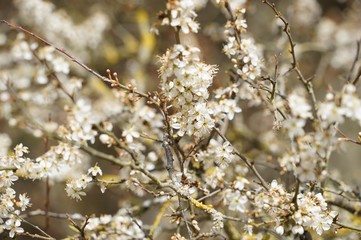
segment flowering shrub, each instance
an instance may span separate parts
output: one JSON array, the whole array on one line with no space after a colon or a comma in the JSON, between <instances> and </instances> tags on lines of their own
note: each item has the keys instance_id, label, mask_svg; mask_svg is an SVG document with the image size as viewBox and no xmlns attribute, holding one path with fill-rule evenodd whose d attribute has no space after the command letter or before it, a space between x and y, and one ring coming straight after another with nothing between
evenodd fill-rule
<instances>
[{"instance_id":1,"label":"flowering shrub","mask_svg":"<svg viewBox=\"0 0 361 240\"><path fill-rule=\"evenodd\" d=\"M175 0L147 2L137 1L118 1L115 8L107 12L100 4L95 4L92 13L83 21L74 20L71 12L45 0L17 0L12 3L14 17L10 20L1 20L0 45L0 143L0 234L2 238L67 239L336 239L360 239L361 199L358 162L352 161L351 154L338 154L353 145L361 146L361 135L355 133L361 124L361 100L358 83L361 76L360 57L361 39L359 10L361 6L358 1L341 1L321 5L317 0L280 1L280 6L269 1L205 0ZM116 22L117 17L131 18L139 27L133 28ZM342 17L336 18L327 10L342 12ZM110 40L104 37L108 31L117 36ZM156 6L162 9L158 14L150 6ZM115 43L117 38L122 41L122 49ZM110 69L96 71L91 66ZM121 75L111 69L121 67ZM156 41L161 52L155 54ZM132 16L119 16L130 11Z\"/></svg>"}]
</instances>

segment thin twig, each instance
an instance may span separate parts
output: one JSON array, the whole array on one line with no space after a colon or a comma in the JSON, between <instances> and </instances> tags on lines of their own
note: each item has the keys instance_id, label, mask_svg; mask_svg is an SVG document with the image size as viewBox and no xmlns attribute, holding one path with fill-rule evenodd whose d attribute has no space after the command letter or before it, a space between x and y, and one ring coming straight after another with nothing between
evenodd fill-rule
<instances>
[{"instance_id":1,"label":"thin twig","mask_svg":"<svg viewBox=\"0 0 361 240\"><path fill-rule=\"evenodd\" d=\"M352 199L349 197L344 195L343 193L344 193L343 191L339 192L334 191L329 189L322 188L323 193L324 192L328 192L339 196L351 202L351 201L355 201L356 202L360 200L357 199Z\"/></svg>"},{"instance_id":2,"label":"thin twig","mask_svg":"<svg viewBox=\"0 0 361 240\"><path fill-rule=\"evenodd\" d=\"M49 238L47 239L56 239L52 237L39 227L26 220L22 218L21 219L21 220L31 226L36 229L40 232L47 237Z\"/></svg>"},{"instance_id":3,"label":"thin twig","mask_svg":"<svg viewBox=\"0 0 361 240\"><path fill-rule=\"evenodd\" d=\"M343 138L338 138L339 141L349 142L359 145L361 145L361 142L357 140L352 139L348 137L339 129L335 126L336 131L343 136L341 137Z\"/></svg>"},{"instance_id":4,"label":"thin twig","mask_svg":"<svg viewBox=\"0 0 361 240\"><path fill-rule=\"evenodd\" d=\"M75 101L74 96L67 92L62 83L55 72L53 71L46 60L41 60L37 54L36 54L35 50L32 50L32 53L35 58L42 64L43 64L50 73L50 76L54 76L53 77L56 81L56 87L60 88L60 89L65 95L69 97L70 100L74 103Z\"/></svg>"},{"instance_id":5,"label":"thin twig","mask_svg":"<svg viewBox=\"0 0 361 240\"><path fill-rule=\"evenodd\" d=\"M44 229L46 232L49 228L50 224L50 219L48 215L49 210L50 206L50 192L51 188L50 181L49 177L47 177L45 183L46 185L45 200L44 206L45 210L45 225ZM47 135L44 140L45 142L45 151L46 153L49 149L49 138ZM51 119L48 120L51 121Z\"/></svg>"},{"instance_id":6,"label":"thin twig","mask_svg":"<svg viewBox=\"0 0 361 240\"><path fill-rule=\"evenodd\" d=\"M98 124L96 126L98 130L110 136L116 142L118 147L126 151L131 157L134 160L135 164L139 165L140 163L139 159L137 159L136 154L135 152L128 147L116 136L114 132L110 131L107 130Z\"/></svg>"},{"instance_id":7,"label":"thin twig","mask_svg":"<svg viewBox=\"0 0 361 240\"><path fill-rule=\"evenodd\" d=\"M86 218L79 214L71 214L71 215L64 213L49 212L51 211L47 212L47 213L49 217L61 219L67 219L70 215L72 219L79 220L83 220ZM23 219L25 219L31 217L40 216L44 216L46 215L46 211L39 209L35 210L34 210L21 215L19 216Z\"/></svg>"},{"instance_id":8,"label":"thin twig","mask_svg":"<svg viewBox=\"0 0 361 240\"><path fill-rule=\"evenodd\" d=\"M277 18L278 18L283 22L284 26L283 31L286 35L288 39L289 45L290 43L290 48L289 52L290 52L292 58L291 67L288 71L289 72L293 70L294 71L295 71L299 79L302 83L311 98L312 104L313 114L314 118L320 120L317 113L318 107L316 98L311 80L312 79L306 79L303 75L298 66L298 61L296 57L295 48L296 45L291 34L291 30L289 24L285 18L283 16L280 11L277 10L274 3L270 3L270 2L266 0L262 0L262 2L269 6L274 12L275 13Z\"/></svg>"},{"instance_id":9,"label":"thin twig","mask_svg":"<svg viewBox=\"0 0 361 240\"><path fill-rule=\"evenodd\" d=\"M23 232L25 233L18 233L15 235L20 236L25 236L36 239L50 240L54 240L56 238L42 236L37 234L32 234L28 232Z\"/></svg>"},{"instance_id":10,"label":"thin twig","mask_svg":"<svg viewBox=\"0 0 361 240\"><path fill-rule=\"evenodd\" d=\"M273 80L271 82L272 86L272 90L270 99L271 103L274 99L277 87L276 88L277 84L277 79L279 74L278 73L278 66L279 64L278 59L278 55L275 55L275 59L276 63L275 64Z\"/></svg>"},{"instance_id":11,"label":"thin twig","mask_svg":"<svg viewBox=\"0 0 361 240\"><path fill-rule=\"evenodd\" d=\"M201 202L202 201L215 195L222 191L224 189L218 189L214 191L198 199L197 200Z\"/></svg>"},{"instance_id":12,"label":"thin twig","mask_svg":"<svg viewBox=\"0 0 361 240\"><path fill-rule=\"evenodd\" d=\"M189 238L191 240L193 239L192 234L192 232L189 226L187 218L184 212L184 210L182 206L181 199L181 197L178 193L178 199L179 209L180 211L185 224Z\"/></svg>"},{"instance_id":13,"label":"thin twig","mask_svg":"<svg viewBox=\"0 0 361 240\"><path fill-rule=\"evenodd\" d=\"M352 65L348 73L348 75L345 82L350 83L351 78L352 74L354 71L357 61L359 60L360 54L361 40L358 40L356 44L356 54L354 59L352 63ZM354 84L354 82L351 83Z\"/></svg>"},{"instance_id":14,"label":"thin twig","mask_svg":"<svg viewBox=\"0 0 361 240\"><path fill-rule=\"evenodd\" d=\"M89 222L89 217L86 216L81 226L80 226L69 216L68 215L68 219L71 225L76 229L77 229L80 235L80 240L86 240L85 229L86 226Z\"/></svg>"},{"instance_id":15,"label":"thin twig","mask_svg":"<svg viewBox=\"0 0 361 240\"><path fill-rule=\"evenodd\" d=\"M338 222L333 223L336 225L341 227L342 228L343 228L359 232L361 232L361 228L359 228L347 225L348 224L341 223L337 221Z\"/></svg>"}]
</instances>

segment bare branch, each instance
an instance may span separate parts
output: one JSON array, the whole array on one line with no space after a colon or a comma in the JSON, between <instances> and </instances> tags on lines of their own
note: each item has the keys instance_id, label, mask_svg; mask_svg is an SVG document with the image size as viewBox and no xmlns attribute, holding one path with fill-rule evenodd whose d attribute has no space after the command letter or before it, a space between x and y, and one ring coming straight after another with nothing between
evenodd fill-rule
<instances>
[{"instance_id":1,"label":"bare branch","mask_svg":"<svg viewBox=\"0 0 361 240\"><path fill-rule=\"evenodd\" d=\"M278 18L283 22L284 26L283 31L286 35L288 39L288 41L290 45L290 50L289 50L292 58L291 67L288 71L295 71L299 79L307 91L310 97L311 97L313 112L313 116L315 119L319 119L317 112L318 109L317 102L313 87L311 80L312 79L306 79L303 75L299 68L298 63L298 61L296 57L295 48L296 45L291 34L291 30L288 22L283 16L280 11L277 10L275 4L270 2L266 0L262 0L262 2L269 6L274 12L276 14L276 18Z\"/></svg>"}]
</instances>

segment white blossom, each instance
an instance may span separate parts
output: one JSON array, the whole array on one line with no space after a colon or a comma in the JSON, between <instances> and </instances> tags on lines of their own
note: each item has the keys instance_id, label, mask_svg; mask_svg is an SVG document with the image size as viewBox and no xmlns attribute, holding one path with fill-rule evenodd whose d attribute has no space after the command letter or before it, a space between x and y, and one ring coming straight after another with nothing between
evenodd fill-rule
<instances>
[{"instance_id":1,"label":"white blossom","mask_svg":"<svg viewBox=\"0 0 361 240\"><path fill-rule=\"evenodd\" d=\"M226 206L228 206L229 209L233 211L237 211L242 213L245 212L246 208L246 204L248 201L247 197L245 195L241 195L241 192L236 190L227 189L224 194L224 198L223 201Z\"/></svg>"},{"instance_id":2,"label":"white blossom","mask_svg":"<svg viewBox=\"0 0 361 240\"><path fill-rule=\"evenodd\" d=\"M168 25L179 28L182 32L187 34L190 32L198 32L199 24L194 20L197 16L195 10L204 6L206 1L201 1L181 0L172 1L167 3L167 16L162 19L162 25Z\"/></svg>"},{"instance_id":3,"label":"white blossom","mask_svg":"<svg viewBox=\"0 0 361 240\"><path fill-rule=\"evenodd\" d=\"M96 177L98 175L102 176L102 172L101 168L97 165L94 165L96 166L90 168L89 170L88 168L88 174L91 174L91 176Z\"/></svg>"}]
</instances>

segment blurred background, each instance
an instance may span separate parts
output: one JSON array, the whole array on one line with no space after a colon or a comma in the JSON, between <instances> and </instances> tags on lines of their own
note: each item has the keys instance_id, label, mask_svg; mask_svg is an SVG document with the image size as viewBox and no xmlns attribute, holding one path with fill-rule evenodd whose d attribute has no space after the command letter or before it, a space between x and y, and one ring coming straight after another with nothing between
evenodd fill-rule
<instances>
[{"instance_id":1,"label":"blurred background","mask_svg":"<svg viewBox=\"0 0 361 240\"><path fill-rule=\"evenodd\" d=\"M157 16L165 7L165 0L105 0L101 1L85 0L80 1L64 0L53 1L37 0L16 0L12 1L0 1L0 18L20 25L47 39L56 46L63 48L99 73L106 75L106 69L117 72L120 79L125 83L133 83L143 91L157 91L159 80L157 71L159 65L157 56L162 54L175 43L174 32L167 27L160 27ZM300 67L306 77L312 77L318 98L323 99L327 89L339 89L344 83L356 53L356 41L361 37L361 0L344 0L296 1L280 0L275 2L278 8L290 22L292 34L296 43L296 53L300 60ZM198 34L181 35L181 42L201 48L201 58L208 64L215 64L220 69L214 80L214 89L225 84L230 80L227 71L232 68L232 64L222 52L224 41L223 28L226 21L225 12L216 7L212 0L199 12L198 21L201 27ZM139 203L145 200L126 190L114 188L109 189L103 194L95 187L89 191L83 201L77 202L68 198L64 190L64 183L53 182L50 189L50 211L54 212L69 213L78 212L84 215L97 214L113 214L128 202ZM248 34L254 37L264 53L265 73L273 71L275 65L274 54L282 54L281 59L287 63L289 57L284 50L285 37L279 24L270 8L258 1L253 0L246 2L248 27ZM257 157L257 141L256 136L272 130L272 119L262 116L257 108L247 107L247 103L243 103L243 114L235 119L232 126L235 130L228 133L229 138L249 154ZM347 183L360 185L359 170L361 166L360 156L361 150L357 145L347 144L347 152L341 150L332 155L331 173L334 168L345 174L341 178ZM12 129L5 120L0 119L0 132L6 133L12 138L12 147L21 142L31 149L30 157L37 157L46 151L44 142L23 131ZM46 192L46 183L27 181L23 181L15 187L21 192L27 191L33 204L32 209L44 208ZM8 49L16 38L17 32L2 24L0 28L0 67L6 65ZM62 238L71 232L66 221L51 218L49 226L49 234L57 238ZM347 122L339 127L349 136L355 138L360 130L357 123ZM84 81L98 94L106 94L108 86L96 81ZM158 208L146 211L140 217L146 224L151 223ZM71 68L71 74L84 78L89 74L73 64ZM243 122L249 129L247 136L237 134L237 122ZM107 164L99 164L109 175L117 174L118 170ZM44 217L33 217L32 221L42 227L45 223ZM273 179L273 171L265 173L267 180ZM291 80L298 84L294 75ZM92 158L92 163L98 162ZM158 29L159 35L154 34Z\"/></svg>"}]
</instances>

